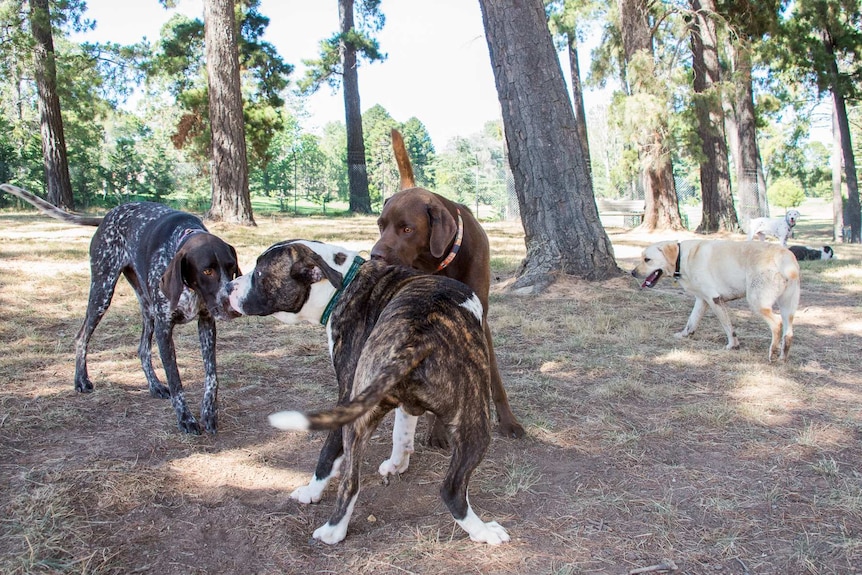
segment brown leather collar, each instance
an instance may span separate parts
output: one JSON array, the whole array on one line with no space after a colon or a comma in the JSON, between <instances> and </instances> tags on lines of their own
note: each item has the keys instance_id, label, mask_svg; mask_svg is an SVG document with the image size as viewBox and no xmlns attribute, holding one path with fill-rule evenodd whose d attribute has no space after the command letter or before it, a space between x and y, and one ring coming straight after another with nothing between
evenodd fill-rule
<instances>
[{"instance_id":1,"label":"brown leather collar","mask_svg":"<svg viewBox=\"0 0 862 575\"><path fill-rule=\"evenodd\" d=\"M461 246L463 235L463 221L460 213L460 209L455 208L457 211L458 227L453 246L450 252L444 260L440 262L436 270L438 272L448 266L455 258Z\"/></svg>"}]
</instances>

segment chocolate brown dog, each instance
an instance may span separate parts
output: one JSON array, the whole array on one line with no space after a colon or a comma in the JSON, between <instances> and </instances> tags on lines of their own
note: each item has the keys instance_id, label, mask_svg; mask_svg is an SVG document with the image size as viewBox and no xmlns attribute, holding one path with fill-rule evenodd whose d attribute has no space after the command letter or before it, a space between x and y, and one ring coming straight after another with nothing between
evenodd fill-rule
<instances>
[{"instance_id":1,"label":"chocolate brown dog","mask_svg":"<svg viewBox=\"0 0 862 575\"><path fill-rule=\"evenodd\" d=\"M465 283L478 295L484 311L483 324L489 353L492 396L499 420L499 430L505 436L522 437L526 432L512 412L498 368L490 330L487 320L490 280L490 253L487 235L468 208L422 188L416 187L410 160L400 133L392 129L393 146L401 180L401 190L387 200L378 221L380 237L371 250L371 258L389 263L408 266L427 273L449 277ZM446 433L439 425L435 423L427 441L431 446L446 447Z\"/></svg>"},{"instance_id":2,"label":"chocolate brown dog","mask_svg":"<svg viewBox=\"0 0 862 575\"><path fill-rule=\"evenodd\" d=\"M259 256L254 271L228 285L229 302L237 312L248 315L271 315L286 323L309 321L326 325L339 389L338 405L332 410L306 415L296 412L283 412L270 416L270 423L282 429L327 429L331 431L322 449L315 474L310 484L293 491L292 498L305 503L319 501L327 482L344 468L335 509L329 521L313 533L315 538L331 545L344 539L358 494L362 451L382 418L397 405L392 457L379 467L383 476L407 469L417 416L429 410L449 429L453 455L440 494L456 521L474 541L497 544L510 540L504 528L495 522L482 522L467 501L468 482L490 443L491 424L488 356L482 324L483 311L477 296L466 285L448 278L427 275L402 266L391 266L379 261L363 263L358 254L327 244L298 240L275 244Z\"/></svg>"}]
</instances>

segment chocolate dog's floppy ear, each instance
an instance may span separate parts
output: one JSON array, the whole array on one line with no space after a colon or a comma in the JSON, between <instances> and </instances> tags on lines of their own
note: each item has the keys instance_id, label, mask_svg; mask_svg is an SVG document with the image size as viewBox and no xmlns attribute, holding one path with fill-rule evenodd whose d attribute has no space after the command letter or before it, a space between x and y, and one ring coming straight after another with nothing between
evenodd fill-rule
<instances>
[{"instance_id":1,"label":"chocolate dog's floppy ear","mask_svg":"<svg viewBox=\"0 0 862 575\"><path fill-rule=\"evenodd\" d=\"M302 245L290 246L294 263L291 265L290 276L295 279L309 285L320 281L326 279L337 289L341 289L343 282L343 275L329 266L316 252Z\"/></svg>"},{"instance_id":2,"label":"chocolate dog's floppy ear","mask_svg":"<svg viewBox=\"0 0 862 575\"><path fill-rule=\"evenodd\" d=\"M438 258L443 256L447 247L452 241L457 230L457 223L455 219L444 206L437 204L429 204L427 210L429 217L431 230L429 244L429 248L432 255Z\"/></svg>"},{"instance_id":3,"label":"chocolate dog's floppy ear","mask_svg":"<svg viewBox=\"0 0 862 575\"><path fill-rule=\"evenodd\" d=\"M161 290L169 300L171 312L175 309L185 286L185 282L183 276L183 270L185 259L185 252L181 249L169 264L162 277L159 285Z\"/></svg>"}]
</instances>

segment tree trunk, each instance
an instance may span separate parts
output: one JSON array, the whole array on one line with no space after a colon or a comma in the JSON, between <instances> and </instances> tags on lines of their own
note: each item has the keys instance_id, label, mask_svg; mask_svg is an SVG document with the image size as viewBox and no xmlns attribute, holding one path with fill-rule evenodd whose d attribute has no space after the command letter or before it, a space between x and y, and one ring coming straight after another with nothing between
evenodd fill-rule
<instances>
[{"instance_id":1,"label":"tree trunk","mask_svg":"<svg viewBox=\"0 0 862 575\"><path fill-rule=\"evenodd\" d=\"M828 57L826 64L830 79L835 115L839 129L845 176L848 193L847 201L844 212L844 224L850 226L850 238L845 237L843 241L851 243L862 243L862 211L860 211L860 203L855 163L853 152L850 128L843 92L839 80L839 73L833 46L833 40L827 31L822 34L825 49Z\"/></svg>"},{"instance_id":2,"label":"tree trunk","mask_svg":"<svg viewBox=\"0 0 862 575\"><path fill-rule=\"evenodd\" d=\"M255 226L250 199L246 143L243 118L243 106L240 82L236 22L233 0L205 0L205 40L209 95L209 109L212 143L212 204L207 217L213 220Z\"/></svg>"},{"instance_id":3,"label":"tree trunk","mask_svg":"<svg viewBox=\"0 0 862 575\"><path fill-rule=\"evenodd\" d=\"M841 241L844 235L843 230L844 226L842 178L842 155L841 136L838 121L837 110L833 102L832 125L833 146L831 154L832 187L833 195L833 241Z\"/></svg>"},{"instance_id":4,"label":"tree trunk","mask_svg":"<svg viewBox=\"0 0 862 575\"><path fill-rule=\"evenodd\" d=\"M690 32L693 62L694 103L704 159L701 164L701 183L703 210L702 220L697 229L697 233L712 233L720 231L735 231L739 228L731 192L727 148L719 89L720 73L715 26L712 17L715 12L713 0L690 0L693 13Z\"/></svg>"},{"instance_id":5,"label":"tree trunk","mask_svg":"<svg viewBox=\"0 0 862 575\"><path fill-rule=\"evenodd\" d=\"M735 84L736 88L737 129L739 148L738 161L736 165L738 193L740 202L740 214L745 230L750 218L769 217L769 212L765 183L760 175L762 172L758 169L759 159L759 150L756 137L756 124L751 67L751 48L749 43L736 45L734 50L736 69Z\"/></svg>"},{"instance_id":6,"label":"tree trunk","mask_svg":"<svg viewBox=\"0 0 862 575\"><path fill-rule=\"evenodd\" d=\"M683 230L675 184L671 155L665 136L669 132L666 115L656 120L660 123L652 127L647 135L638 142L638 153L643 166L643 174L645 209L644 219L641 228L646 231L661 230ZM654 62L651 34L648 16L648 6L646 0L619 0L620 18L626 66L626 79L628 95L647 94L657 98L664 98L664 95L656 94L653 82L654 78L635 78L628 65L642 54L651 62Z\"/></svg>"},{"instance_id":7,"label":"tree trunk","mask_svg":"<svg viewBox=\"0 0 862 575\"><path fill-rule=\"evenodd\" d=\"M708 233L724 230L736 230L738 225L731 192L726 138L724 130L724 121L718 93L720 76L715 25L712 19L714 8L712 0L691 0L693 15L690 29L694 72L695 109L704 160L701 165L701 183L703 206L703 217L697 232ZM739 111L743 117L746 111ZM744 116L740 121L745 124Z\"/></svg>"},{"instance_id":8,"label":"tree trunk","mask_svg":"<svg viewBox=\"0 0 862 575\"><path fill-rule=\"evenodd\" d=\"M521 293L535 293L547 287L560 272L592 280L605 279L620 273L615 261L611 244L599 220L587 164L581 152L573 110L568 97L562 72L546 21L542 0L479 0L503 119L510 164L524 227L527 254L513 288Z\"/></svg>"},{"instance_id":9,"label":"tree trunk","mask_svg":"<svg viewBox=\"0 0 862 575\"><path fill-rule=\"evenodd\" d=\"M342 39L343 57L343 89L347 138L347 155L349 190L349 208L351 212L369 214L371 209L361 112L356 52L356 47ZM354 26L354 0L339 0L339 15L341 34L346 35Z\"/></svg>"},{"instance_id":10,"label":"tree trunk","mask_svg":"<svg viewBox=\"0 0 862 575\"><path fill-rule=\"evenodd\" d=\"M56 87L56 64L48 0L30 0L30 19L31 29L34 39L34 69L37 88L41 141L47 190L47 201L56 206L70 210L74 209L74 205L59 98Z\"/></svg>"},{"instance_id":11,"label":"tree trunk","mask_svg":"<svg viewBox=\"0 0 862 575\"><path fill-rule=\"evenodd\" d=\"M581 145L583 156L587 166L588 171L591 175L591 157L590 153L585 108L579 68L577 37L574 31L566 34L570 68L571 84L573 100L573 108L578 136L579 141Z\"/></svg>"}]
</instances>

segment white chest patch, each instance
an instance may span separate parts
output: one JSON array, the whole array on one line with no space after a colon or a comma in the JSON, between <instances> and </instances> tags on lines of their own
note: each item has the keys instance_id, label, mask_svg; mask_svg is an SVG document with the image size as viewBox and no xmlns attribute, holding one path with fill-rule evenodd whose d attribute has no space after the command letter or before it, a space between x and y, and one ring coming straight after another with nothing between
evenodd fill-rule
<instances>
[{"instance_id":1,"label":"white chest patch","mask_svg":"<svg viewBox=\"0 0 862 575\"><path fill-rule=\"evenodd\" d=\"M198 315L200 307L200 298L196 292L188 288L184 288L181 294L176 307L176 312L184 318L184 321L189 321L193 319Z\"/></svg>"},{"instance_id":2,"label":"white chest patch","mask_svg":"<svg viewBox=\"0 0 862 575\"><path fill-rule=\"evenodd\" d=\"M477 295L474 293L472 297L459 305L472 313L479 320L481 325L483 317L483 307Z\"/></svg>"}]
</instances>

